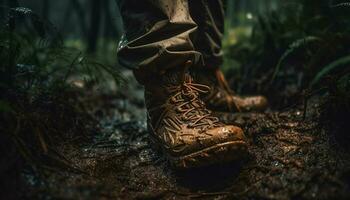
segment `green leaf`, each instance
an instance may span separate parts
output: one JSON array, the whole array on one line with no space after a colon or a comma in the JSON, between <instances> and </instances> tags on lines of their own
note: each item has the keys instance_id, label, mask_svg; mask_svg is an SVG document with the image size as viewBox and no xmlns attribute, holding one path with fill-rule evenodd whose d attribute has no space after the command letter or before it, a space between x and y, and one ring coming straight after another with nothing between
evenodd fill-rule
<instances>
[{"instance_id":1,"label":"green leaf","mask_svg":"<svg viewBox=\"0 0 350 200\"><path fill-rule=\"evenodd\" d=\"M276 77L283 63L290 54L291 54L300 48L305 46L307 44L313 42L322 41L322 39L318 37L311 36L307 36L307 37L300 39L299 39L294 42L289 46L287 51L283 54L279 60L277 65L276 65L274 73L272 77L271 82L272 83Z\"/></svg>"},{"instance_id":2,"label":"green leaf","mask_svg":"<svg viewBox=\"0 0 350 200\"><path fill-rule=\"evenodd\" d=\"M312 81L310 85L311 85L311 87L318 83L322 78L333 70L337 68L346 66L346 64L350 65L350 55L340 58L324 67L315 77Z\"/></svg>"},{"instance_id":3,"label":"green leaf","mask_svg":"<svg viewBox=\"0 0 350 200\"><path fill-rule=\"evenodd\" d=\"M331 8L338 8L342 7L342 8L346 7L349 8L350 7L350 3L348 2L344 2L346 3L341 3L334 5L331 6Z\"/></svg>"}]
</instances>

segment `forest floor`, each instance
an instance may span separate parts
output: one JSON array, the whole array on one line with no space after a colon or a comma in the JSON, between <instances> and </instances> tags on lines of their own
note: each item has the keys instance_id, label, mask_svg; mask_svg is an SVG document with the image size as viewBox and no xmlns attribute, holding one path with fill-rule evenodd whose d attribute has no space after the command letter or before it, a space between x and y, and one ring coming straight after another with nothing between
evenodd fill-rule
<instances>
[{"instance_id":1,"label":"forest floor","mask_svg":"<svg viewBox=\"0 0 350 200\"><path fill-rule=\"evenodd\" d=\"M173 171L159 153L154 151L149 142L145 119L145 109L143 103L143 89L131 80L126 88L114 94L108 94L92 92L84 96L84 101L91 113L100 123L100 128L92 141L82 143L78 141L67 142L58 148L66 159L70 161L76 170L54 170L39 179L29 174L23 174L26 178L28 191L25 196L29 198L58 199L350 199L350 155L338 146L316 120L319 114L317 108L319 101L316 97L309 102L305 116L303 105L296 106L282 110L269 110L263 113L224 114L220 117L227 122L238 124L242 127L249 138L249 146L250 156L238 163L232 163L185 171Z\"/></svg>"}]
</instances>

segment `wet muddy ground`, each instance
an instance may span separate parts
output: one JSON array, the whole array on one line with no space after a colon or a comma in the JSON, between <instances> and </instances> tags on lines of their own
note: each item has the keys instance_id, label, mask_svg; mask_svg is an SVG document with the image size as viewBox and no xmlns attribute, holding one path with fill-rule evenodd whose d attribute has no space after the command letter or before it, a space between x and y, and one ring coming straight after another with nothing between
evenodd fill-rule
<instances>
[{"instance_id":1,"label":"wet muddy ground","mask_svg":"<svg viewBox=\"0 0 350 200\"><path fill-rule=\"evenodd\" d=\"M305 117L303 106L290 108L282 111L267 111L263 113L252 113L228 115L220 114L221 118L229 123L240 124L249 138L250 156L238 163L232 163L187 171L173 171L159 153L154 151L149 143L142 97L142 88L133 83L127 88L113 95L104 94L89 96L84 100L90 111L100 123L100 130L95 133L92 141L80 143L79 141L69 142L60 147L62 155L75 167L71 170L62 169L49 171L42 178L35 178L29 174L25 174L28 183L28 191L25 196L29 198L58 199L350 199L350 158L318 124L317 99L310 102Z\"/></svg>"}]
</instances>

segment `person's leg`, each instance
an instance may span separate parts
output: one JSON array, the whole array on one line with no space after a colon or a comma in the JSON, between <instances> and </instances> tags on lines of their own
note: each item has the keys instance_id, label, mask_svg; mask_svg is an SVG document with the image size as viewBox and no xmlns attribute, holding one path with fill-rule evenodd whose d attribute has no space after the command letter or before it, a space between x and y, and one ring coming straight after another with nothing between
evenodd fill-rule
<instances>
[{"instance_id":1,"label":"person's leg","mask_svg":"<svg viewBox=\"0 0 350 200\"><path fill-rule=\"evenodd\" d=\"M198 26L198 31L196 39L194 43L195 48L203 54L204 65L194 70L196 75L196 79L200 83L208 85L213 89L211 91L204 100L209 108L215 111L223 111L227 112L236 111L243 111L262 110L267 107L267 101L265 97L259 96L242 97L234 94L230 88L220 68L223 62L222 40L224 32L224 19L225 17L223 3L221 0L202 0L198 1L190 1L189 7L192 18Z\"/></svg>"},{"instance_id":2,"label":"person's leg","mask_svg":"<svg viewBox=\"0 0 350 200\"><path fill-rule=\"evenodd\" d=\"M191 43L198 27L189 16L188 0L127 0L119 2L126 32L125 36L120 45L118 56L121 64L134 69L135 76L139 82L145 86L145 102L147 110L147 122L152 140L155 146L160 146L171 163L180 168L184 168L208 165L214 163L236 160L247 153L247 147L242 129L236 126L223 124L215 117L211 113L201 99L200 94L209 91L209 87L202 84L195 83L187 70L194 65L203 65L201 55Z\"/></svg>"},{"instance_id":3,"label":"person's leg","mask_svg":"<svg viewBox=\"0 0 350 200\"><path fill-rule=\"evenodd\" d=\"M197 26L190 16L187 0L120 0L117 1L123 20L125 29L125 33L119 44L118 53L118 58L120 63L125 66L133 69L137 80L142 84L151 80L159 79L164 72L180 65L184 65L185 62L190 61L195 64L201 61L201 54L195 50L192 42L192 38L197 29Z\"/></svg>"},{"instance_id":4,"label":"person's leg","mask_svg":"<svg viewBox=\"0 0 350 200\"><path fill-rule=\"evenodd\" d=\"M222 40L224 32L224 18L225 18L223 2L220 0L199 0L197 1L189 1L190 14L192 18L198 26L198 30L194 44L195 48L203 55L205 65L202 67L212 69L217 68L222 65L223 61Z\"/></svg>"}]
</instances>

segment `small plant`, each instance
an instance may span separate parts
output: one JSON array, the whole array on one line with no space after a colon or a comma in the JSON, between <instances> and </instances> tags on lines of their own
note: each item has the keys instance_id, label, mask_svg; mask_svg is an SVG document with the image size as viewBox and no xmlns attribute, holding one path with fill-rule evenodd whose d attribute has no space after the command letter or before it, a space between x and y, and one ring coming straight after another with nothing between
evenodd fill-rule
<instances>
[{"instance_id":1,"label":"small plant","mask_svg":"<svg viewBox=\"0 0 350 200\"><path fill-rule=\"evenodd\" d=\"M281 106L288 106L302 100L306 103L309 96L317 94L322 103L319 107L320 113L320 125L328 130L338 143L345 147L350 141L348 134L349 127L350 105L350 27L349 2L323 0L319 1L307 0L292 0L293 3L283 4L278 13L275 11L259 16L251 38L239 42L235 45L227 47L229 58L241 67L235 71L235 85L239 92L259 92L267 95L272 103ZM250 80L258 80L253 82Z\"/></svg>"},{"instance_id":2,"label":"small plant","mask_svg":"<svg viewBox=\"0 0 350 200\"><path fill-rule=\"evenodd\" d=\"M348 2L344 2L324 0L319 1L307 0L294 0L291 2L285 3L281 3L281 7L278 12L274 11L259 16L253 29L252 37L240 41L236 44L226 48L226 54L232 63L239 66L234 72L227 72L234 75L234 82L232 82L238 92L257 92L265 94L278 104L282 105L287 105L296 100L294 96L298 99L302 90L317 91L320 87L324 86L323 81L327 76L334 76L338 73L348 73L348 57L350 54L350 27ZM257 80L253 82L250 80Z\"/></svg>"},{"instance_id":3,"label":"small plant","mask_svg":"<svg viewBox=\"0 0 350 200\"><path fill-rule=\"evenodd\" d=\"M7 8L8 15L5 23L0 32L0 79L1 96L0 101L0 118L2 139L0 143L5 146L11 144L10 149L14 149L24 162L30 165L35 170L59 166L74 169L64 157L56 150L60 143L79 139L79 141L89 139L90 129L95 127L95 122L86 113L77 99L77 88L72 86L68 80L72 77L77 77L84 80L85 85L94 85L105 82L110 77L120 84L123 79L118 71L112 66L102 64L74 49L65 47L60 36L54 25L39 16L28 8L19 7L15 8ZM17 156L11 157L18 160Z\"/></svg>"}]
</instances>

